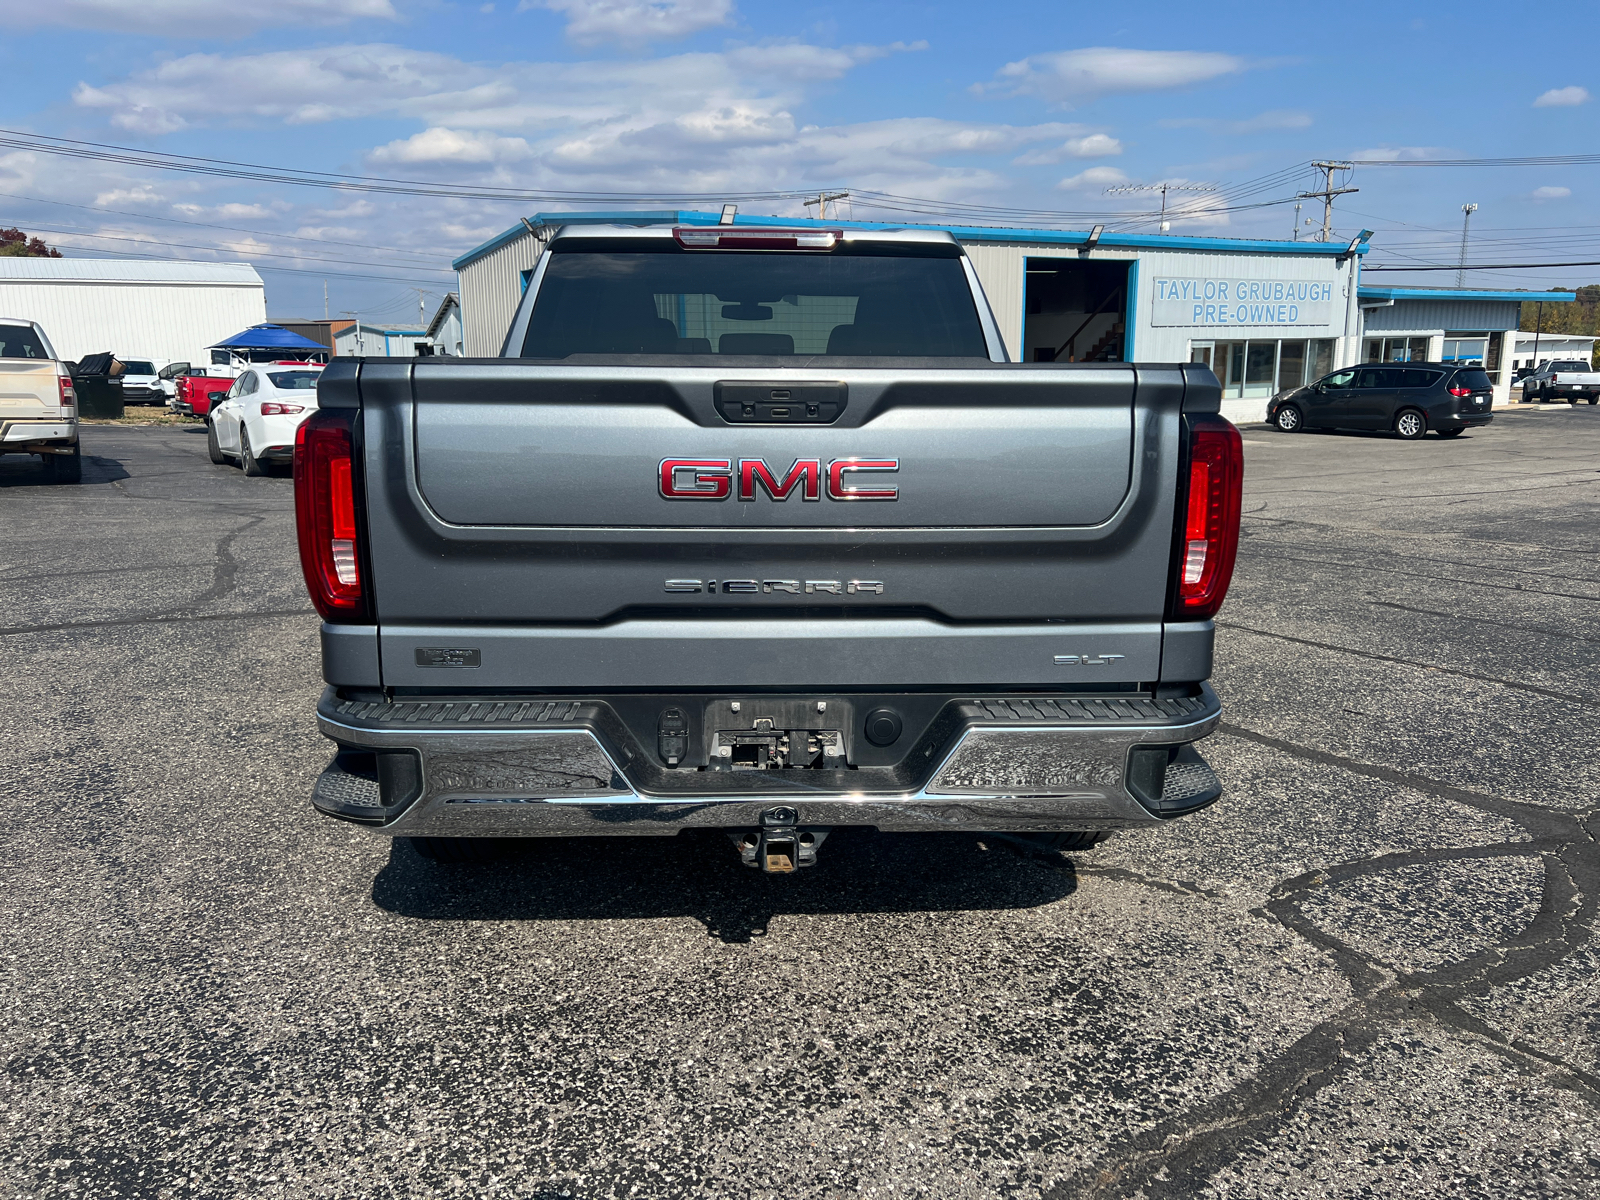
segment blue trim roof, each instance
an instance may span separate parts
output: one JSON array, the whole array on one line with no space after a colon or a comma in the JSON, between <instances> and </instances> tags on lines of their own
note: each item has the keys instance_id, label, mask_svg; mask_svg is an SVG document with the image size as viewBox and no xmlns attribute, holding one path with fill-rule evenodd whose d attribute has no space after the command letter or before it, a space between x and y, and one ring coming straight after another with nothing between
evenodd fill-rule
<instances>
[{"instance_id":1,"label":"blue trim roof","mask_svg":"<svg viewBox=\"0 0 1600 1200\"><path fill-rule=\"evenodd\" d=\"M1393 286L1389 287L1373 287L1362 284L1358 289L1358 300L1424 300L1455 299L1462 300L1571 302L1576 298L1573 292L1540 292L1475 289L1451 289Z\"/></svg>"},{"instance_id":2,"label":"blue trim roof","mask_svg":"<svg viewBox=\"0 0 1600 1200\"><path fill-rule=\"evenodd\" d=\"M1080 246L1088 240L1089 232L1006 227L827 220L739 215L734 220L736 226L810 226L870 230L923 228L943 230L966 242L1023 243ZM1345 256L1347 243L1319 243L1152 234L1103 233L1097 244L1103 246L1329 257ZM540 212L528 218L536 227L584 224L649 225L663 224L718 225L721 214L682 210L604 212ZM458 271L503 246L529 234L527 228L520 223L454 260L451 268ZM1370 247L1363 241L1354 252L1363 256Z\"/></svg>"}]
</instances>

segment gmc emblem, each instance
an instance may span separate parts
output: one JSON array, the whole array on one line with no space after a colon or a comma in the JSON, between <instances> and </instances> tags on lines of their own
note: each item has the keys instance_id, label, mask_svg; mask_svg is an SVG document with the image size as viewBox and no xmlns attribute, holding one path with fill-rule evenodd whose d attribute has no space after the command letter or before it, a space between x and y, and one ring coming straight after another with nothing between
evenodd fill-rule
<instances>
[{"instance_id":1,"label":"gmc emblem","mask_svg":"<svg viewBox=\"0 0 1600 1200\"><path fill-rule=\"evenodd\" d=\"M659 489L662 497L672 500L722 501L732 496L736 481L739 501L754 501L758 484L773 501L784 501L797 492L802 501L820 501L825 479L827 496L834 501L897 501L899 488L850 485L845 476L855 473L898 472L899 459L850 458L834 459L824 470L821 460L796 460L780 481L763 459L710 459L666 458L659 465Z\"/></svg>"}]
</instances>

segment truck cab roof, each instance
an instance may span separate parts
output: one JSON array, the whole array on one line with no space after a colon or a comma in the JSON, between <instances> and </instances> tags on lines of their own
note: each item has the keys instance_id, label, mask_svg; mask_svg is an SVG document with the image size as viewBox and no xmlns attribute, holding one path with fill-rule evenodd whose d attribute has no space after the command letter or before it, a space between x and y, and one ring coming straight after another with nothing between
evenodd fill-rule
<instances>
[{"instance_id":1,"label":"truck cab roof","mask_svg":"<svg viewBox=\"0 0 1600 1200\"><path fill-rule=\"evenodd\" d=\"M891 254L897 252L930 257L961 257L964 250L949 231L915 228L884 229L874 230L773 225L687 225L664 224L652 226L602 225L558 226L549 244L550 251L559 252L590 249L683 251L692 252L719 250L769 250L790 252ZM797 236L815 237L831 235L832 245L786 246L770 244ZM709 239L716 234L722 245L684 245L684 237Z\"/></svg>"}]
</instances>

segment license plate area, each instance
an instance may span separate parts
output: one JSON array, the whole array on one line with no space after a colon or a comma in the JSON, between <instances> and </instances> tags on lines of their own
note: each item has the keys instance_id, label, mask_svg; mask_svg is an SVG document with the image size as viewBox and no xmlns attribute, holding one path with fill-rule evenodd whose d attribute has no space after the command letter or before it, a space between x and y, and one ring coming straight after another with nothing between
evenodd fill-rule
<instances>
[{"instance_id":1,"label":"license plate area","mask_svg":"<svg viewBox=\"0 0 1600 1200\"><path fill-rule=\"evenodd\" d=\"M851 705L841 701L754 700L715 701L708 704L702 728L707 732L707 771L736 771L842 770L850 766L846 732L852 725Z\"/></svg>"}]
</instances>

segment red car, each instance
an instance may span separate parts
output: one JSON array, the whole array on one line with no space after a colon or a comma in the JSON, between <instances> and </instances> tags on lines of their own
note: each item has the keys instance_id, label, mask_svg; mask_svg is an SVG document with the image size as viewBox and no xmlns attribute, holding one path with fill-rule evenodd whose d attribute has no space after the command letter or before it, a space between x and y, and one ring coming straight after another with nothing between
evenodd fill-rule
<instances>
[{"instance_id":1,"label":"red car","mask_svg":"<svg viewBox=\"0 0 1600 1200\"><path fill-rule=\"evenodd\" d=\"M234 382L233 375L214 375L188 374L176 379L176 392L172 404L173 409L181 414L206 419L212 407L226 397ZM294 367L319 367L324 364L297 360L277 360L268 365Z\"/></svg>"}]
</instances>

